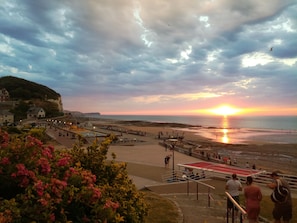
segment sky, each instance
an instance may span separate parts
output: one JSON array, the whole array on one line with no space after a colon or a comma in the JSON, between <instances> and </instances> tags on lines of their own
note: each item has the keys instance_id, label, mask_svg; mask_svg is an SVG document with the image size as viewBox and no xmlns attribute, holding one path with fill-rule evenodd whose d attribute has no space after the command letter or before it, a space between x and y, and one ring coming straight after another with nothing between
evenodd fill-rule
<instances>
[{"instance_id":1,"label":"sky","mask_svg":"<svg viewBox=\"0 0 297 223\"><path fill-rule=\"evenodd\" d=\"M267 1L251 0L73 0L0 0L0 76L15 76L50 87L61 95L64 109L69 111L92 112L99 112L104 115L120 114L139 115L203 115L220 106L229 106L244 115L297 115L297 0L271 0Z\"/></svg>"}]
</instances>

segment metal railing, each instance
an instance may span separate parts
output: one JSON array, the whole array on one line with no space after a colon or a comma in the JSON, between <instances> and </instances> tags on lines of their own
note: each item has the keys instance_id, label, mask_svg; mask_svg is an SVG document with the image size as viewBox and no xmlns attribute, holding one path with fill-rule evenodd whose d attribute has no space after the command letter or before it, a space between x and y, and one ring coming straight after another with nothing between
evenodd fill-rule
<instances>
[{"instance_id":1,"label":"metal railing","mask_svg":"<svg viewBox=\"0 0 297 223\"><path fill-rule=\"evenodd\" d=\"M215 190L215 187L201 181L202 180L206 177L204 175L204 177L194 178L190 176L185 176L184 171L176 170L175 171L175 176L173 179L171 171L166 174L165 173L162 177L163 182L170 183L184 183L186 182L187 189L187 194L189 197L190 189L190 182L192 182L196 184L196 199L199 200L199 185L207 188L208 203L208 207L210 207L210 204L211 200L215 200L214 199L212 195L211 190Z\"/></svg>"},{"instance_id":2,"label":"metal railing","mask_svg":"<svg viewBox=\"0 0 297 223\"><path fill-rule=\"evenodd\" d=\"M199 193L199 184L203 186L207 187L208 191L207 193L208 197L208 207L210 207L210 201L213 200L214 200L211 194L211 190L215 190L215 187L211 185L207 184L197 180L195 180L189 177L186 178L187 182L187 195L189 195L189 185L190 181L195 182L196 184L196 198L198 201L199 195L198 197Z\"/></svg>"},{"instance_id":3,"label":"metal railing","mask_svg":"<svg viewBox=\"0 0 297 223\"><path fill-rule=\"evenodd\" d=\"M228 208L227 206L226 219L227 219L226 222L229 223L229 213L230 215L231 213L231 217L232 223L234 223L237 216L234 215L235 209L239 212L239 215L240 223L244 222L243 221L243 216L246 216L247 214L248 213L244 210L245 209L241 207L240 204L238 204L228 192L225 192L225 193L227 196L227 201L228 203L228 199L232 202L233 206L233 208L232 209L230 214Z\"/></svg>"}]
</instances>

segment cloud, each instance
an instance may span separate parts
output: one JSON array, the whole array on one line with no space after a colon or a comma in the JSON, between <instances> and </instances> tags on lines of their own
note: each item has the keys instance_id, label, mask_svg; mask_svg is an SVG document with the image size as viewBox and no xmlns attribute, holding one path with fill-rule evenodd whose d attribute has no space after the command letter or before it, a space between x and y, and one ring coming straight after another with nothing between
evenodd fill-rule
<instances>
[{"instance_id":1,"label":"cloud","mask_svg":"<svg viewBox=\"0 0 297 223\"><path fill-rule=\"evenodd\" d=\"M4 0L0 7L0 76L13 75L51 87L62 95L64 108L69 110L98 111L105 113L137 112L156 111L163 113L175 107L203 108L214 105L220 101L227 101L247 106L261 106L265 102L277 107L296 106L297 91L292 88L296 83L296 70L297 50L296 45L297 19L295 15L297 4L288 0L255 1L209 0L194 1L190 0L178 0L168 1L150 0L92 1L66 0L38 1Z\"/></svg>"}]
</instances>

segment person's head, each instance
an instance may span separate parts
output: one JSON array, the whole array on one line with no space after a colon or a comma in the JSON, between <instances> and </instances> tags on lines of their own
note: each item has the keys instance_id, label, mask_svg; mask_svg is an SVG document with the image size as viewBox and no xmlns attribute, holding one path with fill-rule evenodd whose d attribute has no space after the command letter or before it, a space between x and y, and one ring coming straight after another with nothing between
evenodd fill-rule
<instances>
[{"instance_id":1,"label":"person's head","mask_svg":"<svg viewBox=\"0 0 297 223\"><path fill-rule=\"evenodd\" d=\"M237 179L237 174L233 173L232 175L232 179Z\"/></svg>"},{"instance_id":2,"label":"person's head","mask_svg":"<svg viewBox=\"0 0 297 223\"><path fill-rule=\"evenodd\" d=\"M274 179L279 177L278 171L273 171L270 175L270 177Z\"/></svg>"},{"instance_id":3,"label":"person's head","mask_svg":"<svg viewBox=\"0 0 297 223\"><path fill-rule=\"evenodd\" d=\"M251 185L253 181L253 178L250 176L248 176L246 180L246 184L249 185Z\"/></svg>"}]
</instances>

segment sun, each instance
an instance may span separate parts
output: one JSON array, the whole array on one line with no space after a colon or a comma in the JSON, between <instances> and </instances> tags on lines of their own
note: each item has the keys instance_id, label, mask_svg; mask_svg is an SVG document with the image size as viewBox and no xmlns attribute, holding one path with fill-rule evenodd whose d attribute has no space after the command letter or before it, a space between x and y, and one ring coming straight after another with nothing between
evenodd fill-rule
<instances>
[{"instance_id":1,"label":"sun","mask_svg":"<svg viewBox=\"0 0 297 223\"><path fill-rule=\"evenodd\" d=\"M219 115L225 116L234 115L240 112L241 110L241 109L230 107L232 106L226 105L222 105L222 106L212 109L210 109L210 112L214 114Z\"/></svg>"}]
</instances>

